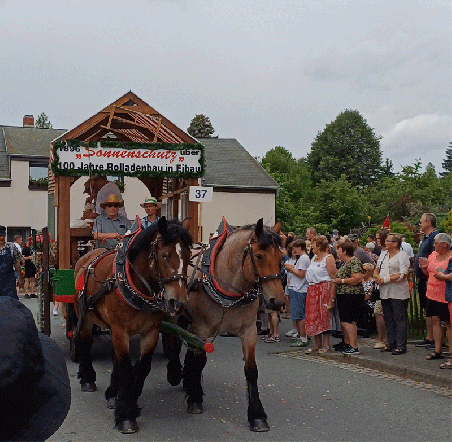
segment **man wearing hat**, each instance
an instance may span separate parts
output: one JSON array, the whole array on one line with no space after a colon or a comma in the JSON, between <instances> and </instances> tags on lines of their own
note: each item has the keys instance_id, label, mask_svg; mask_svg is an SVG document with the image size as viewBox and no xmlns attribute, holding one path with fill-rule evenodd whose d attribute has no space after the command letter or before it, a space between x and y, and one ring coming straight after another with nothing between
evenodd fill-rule
<instances>
[{"instance_id":1,"label":"man wearing hat","mask_svg":"<svg viewBox=\"0 0 452 442\"><path fill-rule=\"evenodd\" d=\"M114 248L118 243L119 238L123 236L131 227L131 223L126 217L119 214L119 208L124 206L124 202L119 200L118 196L115 194L110 194L106 200L100 206L107 212L98 216L95 221L93 228L93 236L96 240L96 247Z\"/></svg>"},{"instance_id":2,"label":"man wearing hat","mask_svg":"<svg viewBox=\"0 0 452 442\"><path fill-rule=\"evenodd\" d=\"M22 260L22 256L17 247L15 247L14 243L6 242L6 229L4 226L0 226L0 296L6 296L12 298L18 299L16 283L15 271L18 275L17 283L19 287L22 283L22 277L20 265Z\"/></svg>"},{"instance_id":3,"label":"man wearing hat","mask_svg":"<svg viewBox=\"0 0 452 442\"><path fill-rule=\"evenodd\" d=\"M359 238L357 234L350 234L349 236L348 234L348 239L352 242L354 249L354 256L358 258L363 264L366 263L373 263L373 261L371 257L364 251L364 249L359 246Z\"/></svg>"},{"instance_id":4,"label":"man wearing hat","mask_svg":"<svg viewBox=\"0 0 452 442\"><path fill-rule=\"evenodd\" d=\"M31 311L18 300L5 297L0 297L0 365L0 441L45 441L56 432L65 419L71 404L71 389L64 356L57 344L50 338L38 332Z\"/></svg>"}]
</instances>

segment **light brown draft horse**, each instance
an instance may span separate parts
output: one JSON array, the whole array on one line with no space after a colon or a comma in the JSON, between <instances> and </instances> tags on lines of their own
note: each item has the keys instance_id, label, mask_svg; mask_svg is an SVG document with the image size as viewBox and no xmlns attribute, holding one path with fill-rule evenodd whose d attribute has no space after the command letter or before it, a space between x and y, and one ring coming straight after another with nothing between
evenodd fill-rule
<instances>
[{"instance_id":1,"label":"light brown draft horse","mask_svg":"<svg viewBox=\"0 0 452 442\"><path fill-rule=\"evenodd\" d=\"M189 301L186 308L192 321L190 330L203 340L225 333L236 334L241 340L245 364L244 368L248 393L248 420L252 431L269 431L266 414L259 397L258 386L258 371L255 356L255 350L257 338L256 320L260 302L270 309L279 310L284 304L285 299L280 277L280 266L282 257L280 236L268 228L264 226L261 218L256 225L246 226L229 234L221 248L215 256L214 271L210 270L215 276L217 282L225 292L234 292L247 305L241 306L226 306L209 296L203 286L201 273L198 269L196 276L199 282L189 294ZM189 347L184 362L183 372L178 358L173 354L168 365L168 381L173 385L177 385L183 376L183 384L187 394L188 412L195 414L202 413L203 391L201 381L202 371L206 363L206 354ZM254 295L254 299L248 304L244 298Z\"/></svg>"},{"instance_id":2,"label":"light brown draft horse","mask_svg":"<svg viewBox=\"0 0 452 442\"><path fill-rule=\"evenodd\" d=\"M85 276L84 304L80 301L77 290L75 298L75 310L79 318L82 310L82 317L78 325L74 343L80 364L78 376L80 380L82 391L96 391L96 374L92 365L91 350L93 339L92 332L93 324L110 329L114 353L114 364L110 385L105 393L108 408L115 408L115 420L117 429L123 433L134 433L139 429L136 420L139 414L137 399L141 394L145 380L150 371L153 352L158 342L160 325L166 313L175 314L187 301L187 268L190 258L191 236L178 222L167 222L163 216L157 223L138 233L131 243L124 257L130 262L130 278L138 294L146 295L148 310L140 310L129 305L117 292L118 277L112 279L112 269L117 251L106 256ZM85 270L93 260L106 250L97 249L84 256L77 262L75 270L76 280L85 274ZM129 353L129 338L140 334L140 357L133 367ZM110 281L110 286L105 287L106 293L99 297L99 289L105 286L103 281ZM92 303L93 296L99 299Z\"/></svg>"}]
</instances>

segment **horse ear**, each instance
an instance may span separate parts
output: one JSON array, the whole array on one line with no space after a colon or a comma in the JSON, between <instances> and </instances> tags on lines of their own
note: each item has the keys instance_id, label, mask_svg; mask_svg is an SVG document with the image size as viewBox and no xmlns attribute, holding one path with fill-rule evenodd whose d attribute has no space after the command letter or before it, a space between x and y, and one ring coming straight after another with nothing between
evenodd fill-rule
<instances>
[{"instance_id":1,"label":"horse ear","mask_svg":"<svg viewBox=\"0 0 452 442\"><path fill-rule=\"evenodd\" d=\"M259 238L263 233L263 218L259 219L256 225L255 231L255 235Z\"/></svg>"},{"instance_id":2,"label":"horse ear","mask_svg":"<svg viewBox=\"0 0 452 442\"><path fill-rule=\"evenodd\" d=\"M165 236L168 229L168 224L165 216L163 216L159 218L158 223L158 231L161 235Z\"/></svg>"}]
</instances>

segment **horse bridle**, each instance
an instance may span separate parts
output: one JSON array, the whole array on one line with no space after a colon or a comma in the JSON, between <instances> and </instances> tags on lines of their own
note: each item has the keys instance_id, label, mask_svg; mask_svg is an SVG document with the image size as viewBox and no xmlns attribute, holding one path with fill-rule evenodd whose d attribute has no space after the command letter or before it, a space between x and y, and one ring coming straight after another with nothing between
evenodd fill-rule
<instances>
[{"instance_id":1,"label":"horse bridle","mask_svg":"<svg viewBox=\"0 0 452 442\"><path fill-rule=\"evenodd\" d=\"M259 239L254 239L254 232L250 238L248 243L244 250L242 258L242 268L243 268L245 261L247 255L249 255L251 260L255 277L255 280L253 285L257 287L259 296L262 297L263 294L262 283L273 279L280 279L280 273L271 274L267 276L260 276L257 267L255 260L254 254L252 248L252 243L257 243Z\"/></svg>"},{"instance_id":2,"label":"horse bridle","mask_svg":"<svg viewBox=\"0 0 452 442\"><path fill-rule=\"evenodd\" d=\"M157 246L159 242L164 240L157 235L157 237L151 244L151 249L149 255L149 261L151 266L152 261L155 261L157 273L159 281L159 285L162 292L164 288L164 284L173 281L182 280L186 282L188 278L182 274L177 274L166 278L162 278L159 267L157 257Z\"/></svg>"}]
</instances>

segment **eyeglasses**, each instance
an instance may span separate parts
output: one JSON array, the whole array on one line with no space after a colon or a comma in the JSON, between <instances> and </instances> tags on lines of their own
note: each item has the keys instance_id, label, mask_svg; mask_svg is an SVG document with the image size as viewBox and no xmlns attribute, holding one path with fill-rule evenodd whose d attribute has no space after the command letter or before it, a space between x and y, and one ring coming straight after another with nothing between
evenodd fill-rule
<instances>
[{"instance_id":1,"label":"eyeglasses","mask_svg":"<svg viewBox=\"0 0 452 442\"><path fill-rule=\"evenodd\" d=\"M105 207L118 207L119 209L119 205L115 204L105 204Z\"/></svg>"}]
</instances>

